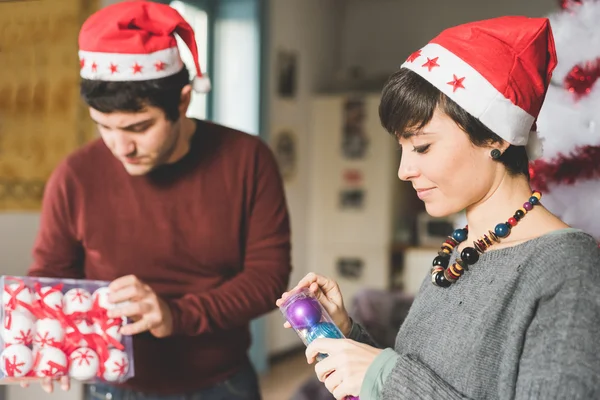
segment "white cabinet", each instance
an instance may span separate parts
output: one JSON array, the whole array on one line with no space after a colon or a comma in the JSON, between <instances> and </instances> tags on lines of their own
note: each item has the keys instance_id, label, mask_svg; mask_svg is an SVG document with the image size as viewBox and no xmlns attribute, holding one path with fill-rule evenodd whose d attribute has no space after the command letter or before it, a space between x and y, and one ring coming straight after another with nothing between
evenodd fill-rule
<instances>
[{"instance_id":1,"label":"white cabinet","mask_svg":"<svg viewBox=\"0 0 600 400\"><path fill-rule=\"evenodd\" d=\"M315 97L312 103L309 156L308 253L308 270L335 278L341 286L345 301L348 305L357 291L363 288L375 288L384 289L389 287L390 249L393 237L394 217L394 195L397 184L397 145L393 138L381 127L378 114L380 94L323 95Z\"/></svg>"}]
</instances>

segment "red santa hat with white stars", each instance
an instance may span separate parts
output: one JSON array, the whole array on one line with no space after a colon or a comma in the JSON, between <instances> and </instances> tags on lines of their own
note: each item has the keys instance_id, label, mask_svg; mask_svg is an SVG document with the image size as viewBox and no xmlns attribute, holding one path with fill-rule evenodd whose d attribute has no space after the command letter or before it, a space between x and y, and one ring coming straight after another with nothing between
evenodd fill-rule
<instances>
[{"instance_id":1,"label":"red santa hat with white stars","mask_svg":"<svg viewBox=\"0 0 600 400\"><path fill-rule=\"evenodd\" d=\"M535 123L544 100L557 59L551 27L547 18L530 18L518 16L509 16L469 23L447 29L422 48L409 56L402 66L415 72L428 81L469 113L478 119L492 131L511 144L518 146L526 146L531 160L541 156L541 144L535 131Z\"/></svg>"},{"instance_id":2,"label":"red santa hat with white stars","mask_svg":"<svg viewBox=\"0 0 600 400\"><path fill-rule=\"evenodd\" d=\"M105 7L88 18L80 30L79 41L80 74L83 79L108 81L140 81L164 78L176 74L185 66L180 56L175 35L179 36L187 46L192 54L196 69L192 87L198 92L208 92L210 88L210 80L202 74L198 59L198 52L193 29L176 10L167 5L141 0L122 2Z\"/></svg>"}]
</instances>

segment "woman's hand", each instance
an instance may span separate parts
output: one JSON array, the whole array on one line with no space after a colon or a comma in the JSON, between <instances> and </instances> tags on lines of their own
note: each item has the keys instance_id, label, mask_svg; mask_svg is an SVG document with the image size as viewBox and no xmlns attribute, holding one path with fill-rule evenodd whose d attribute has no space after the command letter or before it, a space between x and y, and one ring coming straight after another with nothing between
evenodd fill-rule
<instances>
[{"instance_id":1,"label":"woman's hand","mask_svg":"<svg viewBox=\"0 0 600 400\"><path fill-rule=\"evenodd\" d=\"M321 304L331 317L333 321L341 331L345 337L349 334L351 327L351 322L348 314L344 306L342 295L338 285L335 281L311 272L301 279L297 285L291 290L282 294L281 298L276 301L278 308L292 292L301 288L308 288L316 297ZM290 324L286 322L283 327L290 328Z\"/></svg>"},{"instance_id":2,"label":"woman's hand","mask_svg":"<svg viewBox=\"0 0 600 400\"><path fill-rule=\"evenodd\" d=\"M329 355L315 365L315 371L318 378L333 395L337 399L343 399L347 396L359 396L362 385L367 371L369 367L382 350L348 339L329 339L319 338L310 343L306 350L306 356L309 363L313 363L319 353Z\"/></svg>"}]
</instances>

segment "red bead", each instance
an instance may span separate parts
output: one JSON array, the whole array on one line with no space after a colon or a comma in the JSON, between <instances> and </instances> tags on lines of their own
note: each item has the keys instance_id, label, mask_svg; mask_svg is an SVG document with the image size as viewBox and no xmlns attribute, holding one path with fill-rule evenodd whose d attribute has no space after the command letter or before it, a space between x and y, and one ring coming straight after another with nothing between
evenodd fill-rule
<instances>
[{"instance_id":1,"label":"red bead","mask_svg":"<svg viewBox=\"0 0 600 400\"><path fill-rule=\"evenodd\" d=\"M508 219L508 223L513 227L517 225L517 220L513 217L512 217Z\"/></svg>"}]
</instances>

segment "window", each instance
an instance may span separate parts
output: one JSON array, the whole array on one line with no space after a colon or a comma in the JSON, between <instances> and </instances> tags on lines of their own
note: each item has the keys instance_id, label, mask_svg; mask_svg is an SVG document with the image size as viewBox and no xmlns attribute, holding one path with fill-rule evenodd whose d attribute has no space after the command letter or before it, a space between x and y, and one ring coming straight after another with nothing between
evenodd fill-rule
<instances>
[{"instance_id":1,"label":"window","mask_svg":"<svg viewBox=\"0 0 600 400\"><path fill-rule=\"evenodd\" d=\"M202 71L210 78L213 89L208 95L194 93L188 113L190 117L209 120L253 134L258 134L260 130L261 111L260 94L261 83L260 8L260 0L176 0L169 4L181 13L195 31L199 54L199 60ZM189 51L178 37L183 61L191 72L195 70Z\"/></svg>"},{"instance_id":2,"label":"window","mask_svg":"<svg viewBox=\"0 0 600 400\"><path fill-rule=\"evenodd\" d=\"M207 12L182 1L174 1L169 4L182 15L194 30L198 49L198 54L201 71L210 77L210 72L208 69L208 17ZM200 119L207 119L207 96L203 93L192 92L192 97L190 106L187 113L189 117ZM176 36L182 60L192 74L196 69L189 49L178 36Z\"/></svg>"}]
</instances>

